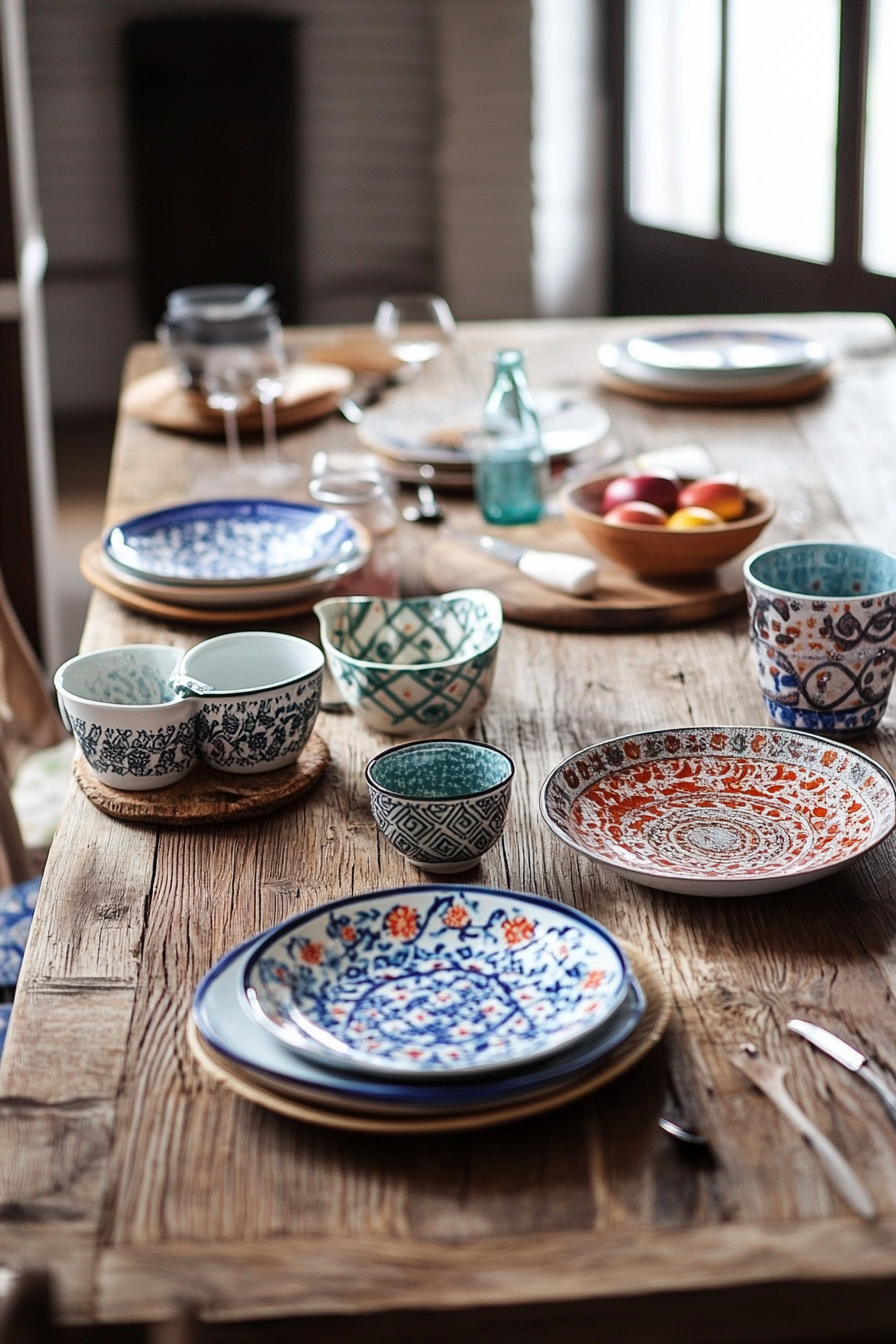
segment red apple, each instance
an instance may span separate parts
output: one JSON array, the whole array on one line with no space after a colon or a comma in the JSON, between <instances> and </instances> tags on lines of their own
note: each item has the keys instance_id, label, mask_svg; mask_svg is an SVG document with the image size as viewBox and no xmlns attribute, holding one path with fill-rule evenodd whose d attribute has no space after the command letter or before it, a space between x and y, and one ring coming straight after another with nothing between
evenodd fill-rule
<instances>
[{"instance_id":1,"label":"red apple","mask_svg":"<svg viewBox=\"0 0 896 1344\"><path fill-rule=\"evenodd\" d=\"M732 521L742 517L746 509L747 501L744 491L735 483L728 480L709 478L703 478L683 488L678 497L678 508L696 507L710 510L725 521Z\"/></svg>"},{"instance_id":2,"label":"red apple","mask_svg":"<svg viewBox=\"0 0 896 1344\"><path fill-rule=\"evenodd\" d=\"M637 500L633 500L616 506L603 516L607 523L622 525L642 525L665 526L668 516L662 509L653 504Z\"/></svg>"},{"instance_id":3,"label":"red apple","mask_svg":"<svg viewBox=\"0 0 896 1344\"><path fill-rule=\"evenodd\" d=\"M679 485L678 480L668 476L651 474L618 477L609 482L605 490L602 505L605 515L618 505L636 501L650 503L667 512L676 507Z\"/></svg>"}]
</instances>

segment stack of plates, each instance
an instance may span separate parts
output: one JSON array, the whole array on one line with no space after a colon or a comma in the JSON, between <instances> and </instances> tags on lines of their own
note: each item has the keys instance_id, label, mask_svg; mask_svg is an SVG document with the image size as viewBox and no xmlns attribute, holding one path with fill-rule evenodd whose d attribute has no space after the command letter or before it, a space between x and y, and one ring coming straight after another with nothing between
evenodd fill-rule
<instances>
[{"instance_id":1,"label":"stack of plates","mask_svg":"<svg viewBox=\"0 0 896 1344\"><path fill-rule=\"evenodd\" d=\"M445 884L395 889L348 898L299 916L230 952L203 980L194 998L189 1040L200 1063L234 1090L268 1108L325 1126L379 1132L431 1132L491 1125L549 1109L589 1092L632 1065L659 1039L668 1019L669 999L648 963L634 954L637 979L622 948L601 926L568 906L520 893Z\"/></svg>"},{"instance_id":2,"label":"stack of plates","mask_svg":"<svg viewBox=\"0 0 896 1344\"><path fill-rule=\"evenodd\" d=\"M821 343L788 333L729 329L704 329L630 338L622 342L602 344L597 354L603 382L612 388L652 400L720 405L788 401L812 394L828 381L832 357Z\"/></svg>"},{"instance_id":3,"label":"stack of plates","mask_svg":"<svg viewBox=\"0 0 896 1344\"><path fill-rule=\"evenodd\" d=\"M92 583L141 611L168 608L167 614L219 621L245 614L257 618L306 610L364 564L371 551L368 533L355 521L320 506L259 499L237 500L224 499L192 503L135 517L113 527L85 553L81 563Z\"/></svg>"},{"instance_id":4,"label":"stack of plates","mask_svg":"<svg viewBox=\"0 0 896 1344\"><path fill-rule=\"evenodd\" d=\"M482 428L482 404L477 402L466 403L429 401L422 405L402 408L395 406L368 411L357 431L361 441L378 455L383 466L397 479L415 484L424 478L419 469L426 466L425 479L437 486L469 489L472 484L472 460L463 442L466 434ZM559 461L602 442L610 429L610 420L602 406L578 392L561 389L542 389L532 392L541 423L543 443L548 457ZM615 441L608 441L605 452L591 459L595 470L620 454Z\"/></svg>"}]
</instances>

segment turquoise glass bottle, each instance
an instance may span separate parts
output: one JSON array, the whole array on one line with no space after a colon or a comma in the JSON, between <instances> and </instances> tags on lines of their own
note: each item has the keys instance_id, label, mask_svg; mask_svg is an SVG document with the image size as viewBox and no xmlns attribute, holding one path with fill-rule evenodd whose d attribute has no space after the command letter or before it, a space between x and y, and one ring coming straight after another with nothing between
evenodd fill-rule
<instances>
[{"instance_id":1,"label":"turquoise glass bottle","mask_svg":"<svg viewBox=\"0 0 896 1344\"><path fill-rule=\"evenodd\" d=\"M525 378L522 353L518 350L500 350L491 355L495 368L494 382L485 405L482 434L476 438L474 450L474 479L477 502L485 519L494 525L508 526L537 522L543 512L547 483L547 465L537 413Z\"/></svg>"}]
</instances>

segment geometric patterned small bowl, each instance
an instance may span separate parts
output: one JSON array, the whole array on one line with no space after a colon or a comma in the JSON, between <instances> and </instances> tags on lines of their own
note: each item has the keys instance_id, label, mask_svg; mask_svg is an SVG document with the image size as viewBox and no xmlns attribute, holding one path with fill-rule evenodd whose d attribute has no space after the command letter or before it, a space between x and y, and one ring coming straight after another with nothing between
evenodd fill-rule
<instances>
[{"instance_id":1,"label":"geometric patterned small bowl","mask_svg":"<svg viewBox=\"0 0 896 1344\"><path fill-rule=\"evenodd\" d=\"M896 787L883 767L853 748L795 730L724 726L671 728L635 734L590 746L563 761L545 781L540 799L543 819L562 840L595 862L647 886L680 893L727 897L772 892L807 883L838 871L880 843L896 825Z\"/></svg>"},{"instance_id":2,"label":"geometric patterned small bowl","mask_svg":"<svg viewBox=\"0 0 896 1344\"><path fill-rule=\"evenodd\" d=\"M500 750L474 741L431 740L392 747L372 759L366 769L372 811L379 830L405 858L425 870L444 874L464 871L476 865L484 853L493 847L503 831L510 800L514 767L512 759Z\"/></svg>"},{"instance_id":3,"label":"geometric patterned small bowl","mask_svg":"<svg viewBox=\"0 0 896 1344\"><path fill-rule=\"evenodd\" d=\"M331 1065L360 1071L422 1076L434 1083L522 1066L565 1049L596 1031L623 1003L630 976L624 953L606 930L576 909L532 895L446 883L377 891L351 897L299 915L260 943L246 964L243 983L244 1007L268 1030L293 1048L326 1058Z\"/></svg>"},{"instance_id":4,"label":"geometric patterned small bowl","mask_svg":"<svg viewBox=\"0 0 896 1344\"><path fill-rule=\"evenodd\" d=\"M361 597L328 599L315 605L327 661L345 702L371 729L395 736L413 736L471 724L481 713L490 694L503 618L500 600L487 590L467 589L438 596L403 600Z\"/></svg>"}]
</instances>

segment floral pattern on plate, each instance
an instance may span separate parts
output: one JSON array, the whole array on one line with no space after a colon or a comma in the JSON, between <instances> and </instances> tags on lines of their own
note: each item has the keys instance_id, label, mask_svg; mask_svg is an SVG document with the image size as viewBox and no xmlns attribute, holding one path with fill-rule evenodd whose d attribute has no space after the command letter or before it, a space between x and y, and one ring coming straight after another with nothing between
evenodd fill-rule
<instances>
[{"instance_id":1,"label":"floral pattern on plate","mask_svg":"<svg viewBox=\"0 0 896 1344\"><path fill-rule=\"evenodd\" d=\"M221 500L189 504L136 517L111 528L104 537L104 550L113 562L142 577L198 584L261 582L279 577L300 576L353 555L358 547L358 534L351 520L318 506L267 500Z\"/></svg>"},{"instance_id":2,"label":"floral pattern on plate","mask_svg":"<svg viewBox=\"0 0 896 1344\"><path fill-rule=\"evenodd\" d=\"M661 729L592 746L563 762L548 779L542 791L542 812L549 825L564 840L589 857L652 887L710 895L730 895L795 886L840 868L881 841L896 823L893 781L879 765L853 749L803 733L747 727Z\"/></svg>"},{"instance_id":3,"label":"floral pattern on plate","mask_svg":"<svg viewBox=\"0 0 896 1344\"><path fill-rule=\"evenodd\" d=\"M333 1062L365 1070L452 1075L510 1067L560 1050L601 1026L618 1007L627 989L628 970L624 955L604 929L575 910L541 898L487 889L446 885L406 888L356 897L300 917L263 944L247 965L244 986L249 1007L264 1025L292 1045L326 1051Z\"/></svg>"}]
</instances>

